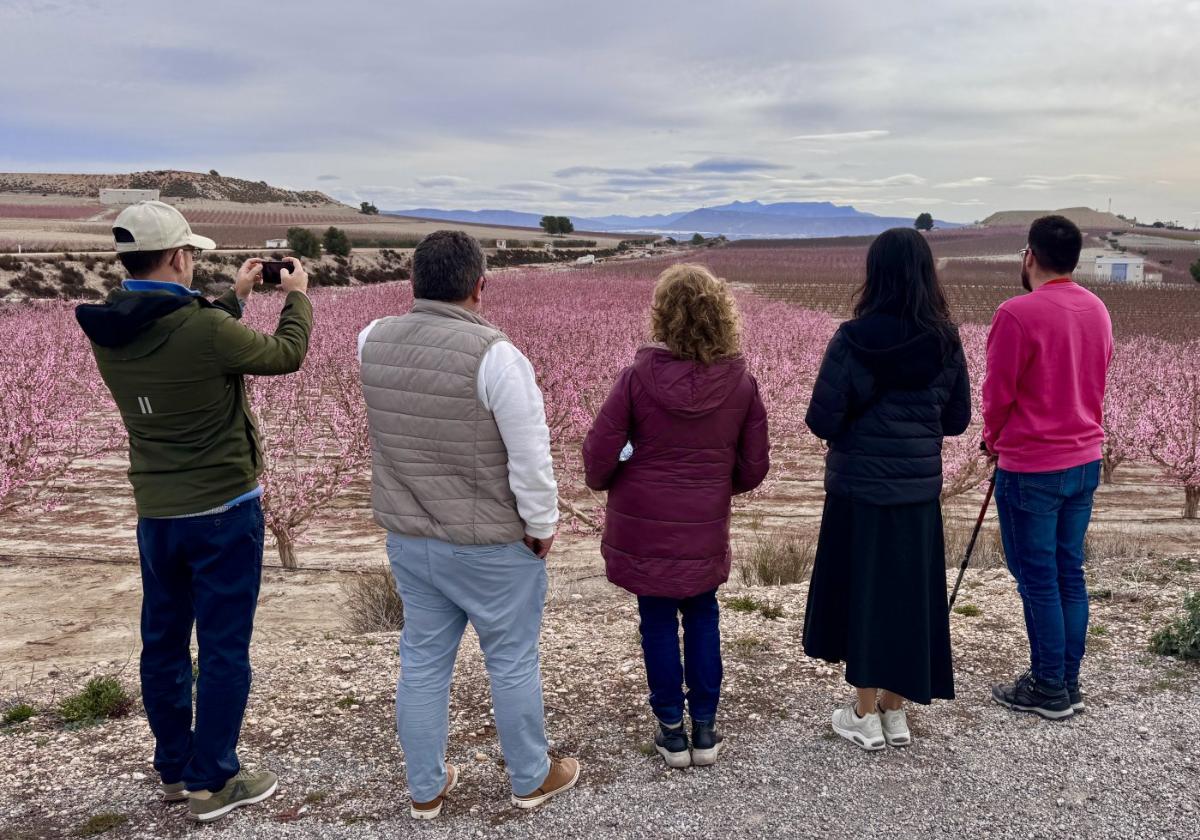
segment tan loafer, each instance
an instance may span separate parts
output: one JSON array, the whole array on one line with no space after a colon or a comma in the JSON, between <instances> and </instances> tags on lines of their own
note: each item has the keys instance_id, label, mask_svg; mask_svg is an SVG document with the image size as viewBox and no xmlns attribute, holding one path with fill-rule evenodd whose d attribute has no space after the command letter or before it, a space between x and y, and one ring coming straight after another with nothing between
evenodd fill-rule
<instances>
[{"instance_id":1,"label":"tan loafer","mask_svg":"<svg viewBox=\"0 0 1200 840\"><path fill-rule=\"evenodd\" d=\"M444 803L447 797L458 785L459 773L454 764L446 763L447 782L441 793L431 801L422 803L412 802L410 812L414 819L429 820L437 818L440 814Z\"/></svg>"},{"instance_id":2,"label":"tan loafer","mask_svg":"<svg viewBox=\"0 0 1200 840\"><path fill-rule=\"evenodd\" d=\"M550 770L542 784L537 790L525 796L513 795L512 800L513 805L522 809L531 809L537 807L557 795L567 791L575 786L580 776L581 770L579 762L574 758L552 759Z\"/></svg>"}]
</instances>

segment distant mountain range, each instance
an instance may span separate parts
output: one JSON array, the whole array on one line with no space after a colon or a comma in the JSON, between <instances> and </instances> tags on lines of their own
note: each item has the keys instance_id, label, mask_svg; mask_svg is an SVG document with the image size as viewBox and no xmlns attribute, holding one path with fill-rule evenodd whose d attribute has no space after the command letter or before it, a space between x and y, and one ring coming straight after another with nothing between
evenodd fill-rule
<instances>
[{"instance_id":1,"label":"distant mountain range","mask_svg":"<svg viewBox=\"0 0 1200 840\"><path fill-rule=\"evenodd\" d=\"M758 201L736 202L677 213L640 216L613 215L594 217L570 216L577 231L645 233L684 236L700 233L707 236L722 235L732 238L806 238L876 234L891 227L912 225L913 218L879 216L828 202L791 202L767 204ZM541 214L504 210L446 210L431 208L416 208L405 210L384 211L389 215L493 225L536 228L540 226ZM936 227L953 228L962 225L935 220Z\"/></svg>"}]
</instances>

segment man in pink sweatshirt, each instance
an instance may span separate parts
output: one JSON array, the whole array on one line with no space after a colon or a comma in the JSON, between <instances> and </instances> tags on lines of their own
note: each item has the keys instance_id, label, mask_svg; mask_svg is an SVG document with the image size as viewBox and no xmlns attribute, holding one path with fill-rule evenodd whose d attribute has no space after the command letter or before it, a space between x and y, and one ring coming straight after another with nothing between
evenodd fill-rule
<instances>
[{"instance_id":1,"label":"man in pink sweatshirt","mask_svg":"<svg viewBox=\"0 0 1200 840\"><path fill-rule=\"evenodd\" d=\"M1083 245L1080 230L1064 216L1047 216L1034 221L1022 257L1022 283L1028 294L1005 301L994 316L987 344L987 373L983 385L984 443L998 461L996 497L1005 555L1022 599L1031 653L1031 668L1012 683L992 687L993 700L1013 710L1037 713L1047 719L1063 719L1085 709L1078 683L1088 624L1088 599L1083 570L1085 537L1100 472L1103 399L1113 340L1110 317L1100 298L1071 280Z\"/></svg>"}]
</instances>

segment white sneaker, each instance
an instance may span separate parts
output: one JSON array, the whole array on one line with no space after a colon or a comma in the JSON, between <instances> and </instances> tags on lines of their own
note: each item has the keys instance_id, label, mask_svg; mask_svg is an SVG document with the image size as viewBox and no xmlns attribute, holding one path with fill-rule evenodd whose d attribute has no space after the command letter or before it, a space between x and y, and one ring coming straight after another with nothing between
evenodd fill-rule
<instances>
[{"instance_id":1,"label":"white sneaker","mask_svg":"<svg viewBox=\"0 0 1200 840\"><path fill-rule=\"evenodd\" d=\"M855 704L851 703L846 707L835 710L832 715L832 723L835 733L868 751L877 751L887 748L879 715L872 712L863 717L857 715Z\"/></svg>"},{"instance_id":2,"label":"white sneaker","mask_svg":"<svg viewBox=\"0 0 1200 840\"><path fill-rule=\"evenodd\" d=\"M912 742L912 737L908 726L905 712L903 708L890 711L880 709L879 714L883 734L888 745L894 747L909 746Z\"/></svg>"}]
</instances>

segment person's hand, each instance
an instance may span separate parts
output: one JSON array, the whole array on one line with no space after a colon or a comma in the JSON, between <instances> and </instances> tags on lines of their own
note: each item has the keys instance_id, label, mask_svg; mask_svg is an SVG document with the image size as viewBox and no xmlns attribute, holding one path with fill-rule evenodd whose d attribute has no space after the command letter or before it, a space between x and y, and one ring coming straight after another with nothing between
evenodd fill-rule
<instances>
[{"instance_id":1,"label":"person's hand","mask_svg":"<svg viewBox=\"0 0 1200 840\"><path fill-rule=\"evenodd\" d=\"M980 449L985 455L986 461L990 466L995 467L998 465L998 453L993 452L988 446L986 442L982 440L980 442Z\"/></svg>"},{"instance_id":2,"label":"person's hand","mask_svg":"<svg viewBox=\"0 0 1200 840\"><path fill-rule=\"evenodd\" d=\"M262 258L250 258L243 263L238 271L234 286L237 297L243 302L249 299L255 286L262 282Z\"/></svg>"},{"instance_id":3,"label":"person's hand","mask_svg":"<svg viewBox=\"0 0 1200 840\"><path fill-rule=\"evenodd\" d=\"M281 269L281 289L286 292L298 291L306 294L308 285L308 276L299 258L295 257L286 257L285 260L292 262L293 270Z\"/></svg>"},{"instance_id":4,"label":"person's hand","mask_svg":"<svg viewBox=\"0 0 1200 840\"><path fill-rule=\"evenodd\" d=\"M536 538L527 534L523 540L526 546L537 556L542 559L546 558L550 551L555 539L555 535L545 538Z\"/></svg>"}]
</instances>

